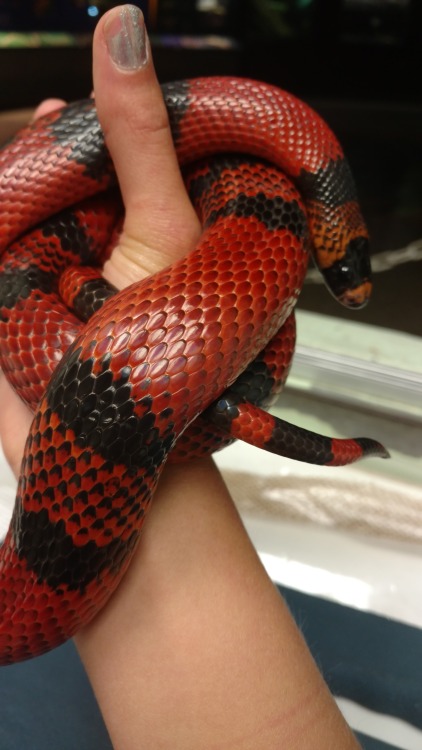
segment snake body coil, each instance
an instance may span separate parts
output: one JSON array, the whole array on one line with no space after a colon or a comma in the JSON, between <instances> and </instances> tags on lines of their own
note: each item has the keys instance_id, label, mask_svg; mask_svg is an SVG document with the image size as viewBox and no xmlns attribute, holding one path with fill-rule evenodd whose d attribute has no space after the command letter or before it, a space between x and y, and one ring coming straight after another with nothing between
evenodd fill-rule
<instances>
[{"instance_id":1,"label":"snake body coil","mask_svg":"<svg viewBox=\"0 0 422 750\"><path fill-rule=\"evenodd\" d=\"M262 410L279 392L287 376L295 341L293 310L305 276L310 248L330 290L345 304L355 308L365 303L371 286L366 234L350 173L338 143L324 122L301 101L269 85L238 79L211 78L180 82L163 87L181 168L194 164L186 179L204 228L198 247L185 258L155 276L117 293L102 282L98 271L74 270L74 265L98 265L113 240L120 207L115 191L115 177L91 100L69 106L26 128L0 153L1 244L0 287L1 366L15 389L35 413L26 446L12 522L0 552L0 663L6 664L43 653L69 638L103 606L127 569L162 468L171 451L171 460L208 453L237 437L279 454L327 465L347 463L366 455L387 455L382 446L368 439L335 440L316 435L276 419ZM68 306L89 319L84 325Z\"/></svg>"}]
</instances>

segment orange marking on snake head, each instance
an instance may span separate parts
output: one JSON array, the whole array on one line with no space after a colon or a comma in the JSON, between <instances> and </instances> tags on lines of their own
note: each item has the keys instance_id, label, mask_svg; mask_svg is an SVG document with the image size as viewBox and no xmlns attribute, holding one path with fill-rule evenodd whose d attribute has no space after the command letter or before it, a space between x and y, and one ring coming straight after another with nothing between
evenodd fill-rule
<instances>
[{"instance_id":1,"label":"orange marking on snake head","mask_svg":"<svg viewBox=\"0 0 422 750\"><path fill-rule=\"evenodd\" d=\"M345 291L339 300L343 304L348 307L357 309L364 306L369 299L372 291L372 284L370 281L366 281L359 286L357 288Z\"/></svg>"}]
</instances>

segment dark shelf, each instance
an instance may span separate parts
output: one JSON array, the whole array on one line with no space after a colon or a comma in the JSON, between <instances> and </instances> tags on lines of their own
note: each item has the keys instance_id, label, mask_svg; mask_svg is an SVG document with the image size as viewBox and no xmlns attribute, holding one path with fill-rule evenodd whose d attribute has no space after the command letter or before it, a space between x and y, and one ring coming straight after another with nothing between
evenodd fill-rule
<instances>
[{"instance_id":1,"label":"dark shelf","mask_svg":"<svg viewBox=\"0 0 422 750\"><path fill-rule=\"evenodd\" d=\"M92 86L92 77L91 73L92 59L91 45L87 43L63 46L19 47L0 48L0 88L2 92L0 107L2 111L18 108L34 106L46 97L59 97L70 101L88 96ZM154 51L154 61L159 79L165 81L195 76L216 75L242 75L242 53L237 45L223 47L206 44L195 46L193 40L190 46L182 46L175 37L167 43L159 42L153 45Z\"/></svg>"}]
</instances>

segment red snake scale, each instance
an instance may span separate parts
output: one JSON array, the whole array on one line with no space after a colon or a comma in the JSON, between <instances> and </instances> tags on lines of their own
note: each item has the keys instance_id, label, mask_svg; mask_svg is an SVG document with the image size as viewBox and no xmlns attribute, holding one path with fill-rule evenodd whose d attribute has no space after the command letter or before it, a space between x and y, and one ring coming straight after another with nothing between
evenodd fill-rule
<instances>
[{"instance_id":1,"label":"red snake scale","mask_svg":"<svg viewBox=\"0 0 422 750\"><path fill-rule=\"evenodd\" d=\"M279 392L287 376L295 342L293 310L305 277L310 249L330 289L344 305L359 307L367 300L371 286L366 234L349 169L338 143L324 122L305 103L269 85L239 79L209 78L169 84L163 87L179 162L187 172L187 186L204 228L198 247L185 258L159 273L118 293L102 281L98 268L115 240L121 210L114 172L91 100L71 105L24 128L0 153L1 247L0 284L1 366L12 385L35 413L24 454L12 522L0 551L0 663L7 664L40 654L68 639L103 606L127 569L158 479L169 453L174 461L210 452L238 437L274 453L329 466L348 463L366 455L387 455L382 446L367 438L339 440L319 436L276 419L262 410Z\"/></svg>"}]
</instances>

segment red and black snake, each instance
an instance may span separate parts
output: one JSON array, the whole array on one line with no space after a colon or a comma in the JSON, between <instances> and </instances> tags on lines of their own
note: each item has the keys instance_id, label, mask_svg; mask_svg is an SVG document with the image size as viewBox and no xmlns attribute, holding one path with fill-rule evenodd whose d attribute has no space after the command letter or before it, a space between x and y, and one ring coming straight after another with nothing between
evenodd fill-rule
<instances>
[{"instance_id":1,"label":"red and black snake","mask_svg":"<svg viewBox=\"0 0 422 750\"><path fill-rule=\"evenodd\" d=\"M1 240L0 299L1 366L11 383L35 414L27 441L12 520L0 553L0 663L7 664L40 654L62 643L93 617L112 593L128 566L163 465L169 454L176 460L213 451L237 437L281 455L324 465L345 464L367 455L386 456L385 448L370 439L336 440L319 436L276 419L262 410L280 390L288 372L295 342L293 310L304 280L310 249L332 292L348 307L364 305L371 288L367 235L357 202L352 178L340 147L325 123L301 101L269 85L238 79L212 78L171 83L163 87L180 166L188 169L187 185L204 227L198 248L171 267L118 293L102 281L98 267L114 241L121 211L114 171L104 142L92 100L70 105L25 128L0 153Z\"/></svg>"}]
</instances>

